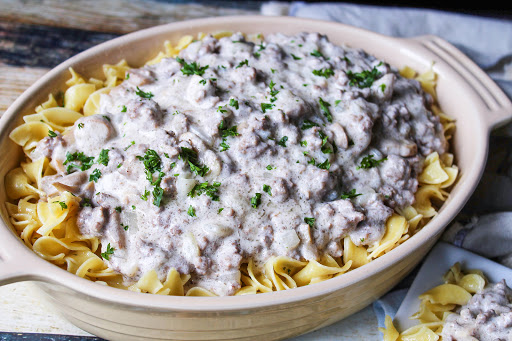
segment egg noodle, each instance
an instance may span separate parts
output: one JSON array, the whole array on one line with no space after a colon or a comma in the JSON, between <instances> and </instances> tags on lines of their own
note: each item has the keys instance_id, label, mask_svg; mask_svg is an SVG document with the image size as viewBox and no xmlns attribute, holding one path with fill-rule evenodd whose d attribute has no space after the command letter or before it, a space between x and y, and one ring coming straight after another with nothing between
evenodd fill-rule
<instances>
[{"instance_id":1,"label":"egg noodle","mask_svg":"<svg viewBox=\"0 0 512 341\"><path fill-rule=\"evenodd\" d=\"M409 318L419 320L419 324L399 333L394 326L390 316L386 316L385 321L385 328L378 328L384 335L383 337L384 341L403 341L426 340L434 341L439 340L447 316L454 312L457 307L466 305L474 294L481 292L485 287L487 280L481 270L470 270L463 272L459 263L455 263L443 277L444 283L427 291L419 296L420 302L420 310Z\"/></svg>"},{"instance_id":2,"label":"egg noodle","mask_svg":"<svg viewBox=\"0 0 512 341\"><path fill-rule=\"evenodd\" d=\"M50 130L64 133L73 126L75 121L84 116L96 115L99 111L100 96L107 93L114 87L122 83L130 67L124 59L114 65L103 64L105 80L91 79L87 80L70 68L71 78L66 82L67 88L62 97L50 95L48 100L37 107L35 113L23 116L24 123L11 132L10 138L23 148L26 157L18 167L8 172L5 178L6 191L10 202L5 203L14 229L26 245L41 257L66 270L81 277L103 284L139 292L167 295L185 295L184 286L191 275L178 273L174 268L170 270L165 280L161 281L154 270L145 273L138 282L128 287L122 285L122 276L107 266L100 255L101 250L99 238L81 235L76 223L81 198L73 196L63 185L58 196L49 198L41 189L41 178L56 173L45 156L35 160L30 159L31 152L40 140L48 136ZM369 246L356 246L347 235L343 241L343 256L336 259L325 253L319 260L303 261L281 256L270 258L261 270L251 260L240 269L242 286L235 295L262 293L288 289L320 282L341 275L350 270L357 268L390 251L411 237L437 213L436 209L448 196L447 189L457 180L458 168L453 163L453 155L432 153L426 158L423 170L418 179L419 183L415 204L395 212L387 221L385 234L379 242ZM404 68L401 72L402 76L417 79L425 90L435 98L436 74L431 70L418 76L411 68ZM191 36L184 36L175 47L167 40L164 45L165 50L146 63L155 65L163 58L174 57L195 39ZM447 140L451 137L455 128L454 121L444 114L435 104L431 110L440 117ZM215 296L211 292L195 286L185 293L190 296ZM230 36L229 32L214 34L215 38ZM200 33L197 40L206 36Z\"/></svg>"}]
</instances>

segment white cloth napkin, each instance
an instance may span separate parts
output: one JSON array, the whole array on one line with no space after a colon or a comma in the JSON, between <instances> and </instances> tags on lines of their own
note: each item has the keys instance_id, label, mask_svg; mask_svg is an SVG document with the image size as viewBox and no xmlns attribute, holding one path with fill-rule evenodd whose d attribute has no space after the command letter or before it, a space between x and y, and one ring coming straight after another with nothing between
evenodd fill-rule
<instances>
[{"instance_id":1,"label":"white cloth napkin","mask_svg":"<svg viewBox=\"0 0 512 341\"><path fill-rule=\"evenodd\" d=\"M273 2L262 5L262 15L287 15L315 19L335 21L396 37L409 37L430 34L436 35L450 42L462 51L490 75L493 80L512 98L512 20L497 19L433 10L391 7L384 7L339 3L323 3L307 4L303 2ZM474 194L454 223L445 232L442 239L497 261L512 268L512 123L491 134L489 159L482 181ZM374 308L381 327L386 314L394 316L414 276L414 271L396 289L374 303Z\"/></svg>"}]
</instances>

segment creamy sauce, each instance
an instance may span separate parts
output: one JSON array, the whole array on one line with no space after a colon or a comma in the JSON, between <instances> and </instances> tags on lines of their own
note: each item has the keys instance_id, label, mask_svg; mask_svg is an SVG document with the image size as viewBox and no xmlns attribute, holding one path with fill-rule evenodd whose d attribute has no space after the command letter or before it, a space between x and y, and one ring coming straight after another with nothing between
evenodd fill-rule
<instances>
[{"instance_id":1,"label":"creamy sauce","mask_svg":"<svg viewBox=\"0 0 512 341\"><path fill-rule=\"evenodd\" d=\"M465 341L479 340L480 341L508 341L512 340L512 291L504 281L488 285L483 291L474 295L465 307L464 305L457 314L452 314L447 317L443 329L442 336L443 340L448 341L452 340Z\"/></svg>"},{"instance_id":2,"label":"creamy sauce","mask_svg":"<svg viewBox=\"0 0 512 341\"><path fill-rule=\"evenodd\" d=\"M395 209L413 204L424 157L432 152L444 153L447 146L439 120L429 110L433 98L423 92L418 82L401 77L395 69L360 50L332 45L323 35L306 33L293 36L280 34L268 35L261 44L247 43L241 33L218 40L210 36L185 48L176 59L164 59L158 64L129 71L129 79L101 98L100 114L79 119L68 134L42 140L32 156L48 156L59 175L44 178L43 187L50 197L63 188L90 201L91 206L81 208L78 223L81 233L100 237L104 253L108 244L115 249L106 262L131 284L147 271L155 269L163 280L171 267L193 276L187 285L204 287L220 295L230 295L240 288L240 265L252 258L260 266L271 256L280 255L305 260L319 259L324 252L336 257L342 256L341 238L349 236L356 245L371 245L382 239L386 221ZM90 168L81 170L82 163L73 159L78 151L95 160ZM108 148L108 163L101 163L100 152Z\"/></svg>"}]
</instances>

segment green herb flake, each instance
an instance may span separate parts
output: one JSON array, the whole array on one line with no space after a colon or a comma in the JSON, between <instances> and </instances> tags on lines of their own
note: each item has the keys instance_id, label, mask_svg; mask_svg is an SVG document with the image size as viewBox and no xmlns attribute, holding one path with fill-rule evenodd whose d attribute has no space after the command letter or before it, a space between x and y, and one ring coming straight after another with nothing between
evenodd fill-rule
<instances>
[{"instance_id":1,"label":"green herb flake","mask_svg":"<svg viewBox=\"0 0 512 341\"><path fill-rule=\"evenodd\" d=\"M135 207L137 206L133 205L131 206L132 210L135 210L137 208Z\"/></svg>"},{"instance_id":2,"label":"green herb flake","mask_svg":"<svg viewBox=\"0 0 512 341\"><path fill-rule=\"evenodd\" d=\"M199 81L200 84L205 85L206 85L206 82L208 82L204 79L203 79Z\"/></svg>"},{"instance_id":3,"label":"green herb flake","mask_svg":"<svg viewBox=\"0 0 512 341\"><path fill-rule=\"evenodd\" d=\"M130 74L128 72L125 77L125 79L129 79L130 78Z\"/></svg>"},{"instance_id":4,"label":"green herb flake","mask_svg":"<svg viewBox=\"0 0 512 341\"><path fill-rule=\"evenodd\" d=\"M230 99L229 105L237 109L238 111L239 107L239 102L236 100L232 98L233 99Z\"/></svg>"},{"instance_id":5,"label":"green herb flake","mask_svg":"<svg viewBox=\"0 0 512 341\"><path fill-rule=\"evenodd\" d=\"M151 99L154 95L150 92L145 92L142 90L137 86L136 96L137 94L139 97L147 99Z\"/></svg>"},{"instance_id":6,"label":"green herb flake","mask_svg":"<svg viewBox=\"0 0 512 341\"><path fill-rule=\"evenodd\" d=\"M309 217L305 217L304 220L304 222L308 224L311 228L315 228L315 218Z\"/></svg>"},{"instance_id":7,"label":"green herb flake","mask_svg":"<svg viewBox=\"0 0 512 341\"><path fill-rule=\"evenodd\" d=\"M106 166L108 165L109 159L108 152L109 154L109 149L102 149L97 159L97 163ZM119 169L119 166L118 167Z\"/></svg>"},{"instance_id":8,"label":"green herb flake","mask_svg":"<svg viewBox=\"0 0 512 341\"><path fill-rule=\"evenodd\" d=\"M329 170L331 165L328 159L325 160L325 161L321 163L316 165L318 168L326 170Z\"/></svg>"},{"instance_id":9,"label":"green herb flake","mask_svg":"<svg viewBox=\"0 0 512 341\"><path fill-rule=\"evenodd\" d=\"M79 129L82 129L84 127L84 123L79 123L78 126Z\"/></svg>"},{"instance_id":10,"label":"green herb flake","mask_svg":"<svg viewBox=\"0 0 512 341\"><path fill-rule=\"evenodd\" d=\"M356 189L352 189L352 190L343 193L340 198L343 199L349 199L354 198L363 194L357 193L356 194Z\"/></svg>"},{"instance_id":11,"label":"green herb flake","mask_svg":"<svg viewBox=\"0 0 512 341\"><path fill-rule=\"evenodd\" d=\"M89 181L92 181L97 182L98 180L102 175L101 171L100 170L96 168L90 175L89 177Z\"/></svg>"},{"instance_id":12,"label":"green herb flake","mask_svg":"<svg viewBox=\"0 0 512 341\"><path fill-rule=\"evenodd\" d=\"M315 126L318 127L320 126L318 124L307 119L305 120L304 121L302 127L301 125L301 130L306 130L311 128Z\"/></svg>"},{"instance_id":13,"label":"green herb flake","mask_svg":"<svg viewBox=\"0 0 512 341\"><path fill-rule=\"evenodd\" d=\"M286 142L288 141L288 137L287 136L283 136L277 143L279 145L283 147L286 147Z\"/></svg>"},{"instance_id":14,"label":"green herb flake","mask_svg":"<svg viewBox=\"0 0 512 341\"><path fill-rule=\"evenodd\" d=\"M300 60L303 58L298 57L293 54L291 54L292 58L295 60Z\"/></svg>"},{"instance_id":15,"label":"green herb flake","mask_svg":"<svg viewBox=\"0 0 512 341\"><path fill-rule=\"evenodd\" d=\"M206 165L202 165L199 163L198 156L197 152L195 150L185 147L181 147L181 150L179 158L189 165L191 171L197 175L202 177L205 176L209 169Z\"/></svg>"},{"instance_id":16,"label":"green herb flake","mask_svg":"<svg viewBox=\"0 0 512 341\"><path fill-rule=\"evenodd\" d=\"M92 206L91 201L89 198L82 198L82 200L80 202L80 206L83 207L90 207Z\"/></svg>"},{"instance_id":17,"label":"green herb flake","mask_svg":"<svg viewBox=\"0 0 512 341\"><path fill-rule=\"evenodd\" d=\"M255 193L255 195L251 198L250 202L252 207L256 209L261 203L261 193Z\"/></svg>"},{"instance_id":18,"label":"green herb flake","mask_svg":"<svg viewBox=\"0 0 512 341\"><path fill-rule=\"evenodd\" d=\"M350 70L346 72L349 79L349 85L354 86L361 88L366 88L372 86L373 82L382 74L373 66L372 70L365 70L359 73L354 73Z\"/></svg>"},{"instance_id":19,"label":"green herb flake","mask_svg":"<svg viewBox=\"0 0 512 341\"><path fill-rule=\"evenodd\" d=\"M140 198L145 201L149 200L148 199L148 197L150 193L147 189L145 189L144 194L141 195Z\"/></svg>"},{"instance_id":20,"label":"green herb flake","mask_svg":"<svg viewBox=\"0 0 512 341\"><path fill-rule=\"evenodd\" d=\"M122 222L120 225L126 232L129 228L129 226L128 225L124 225Z\"/></svg>"},{"instance_id":21,"label":"green herb flake","mask_svg":"<svg viewBox=\"0 0 512 341\"><path fill-rule=\"evenodd\" d=\"M125 150L123 151L126 151L132 146L135 144L135 141L131 141L130 145L129 145L123 149Z\"/></svg>"},{"instance_id":22,"label":"green herb flake","mask_svg":"<svg viewBox=\"0 0 512 341\"><path fill-rule=\"evenodd\" d=\"M116 208L115 206L115 211L118 211L116 212L121 213L122 209L122 207L121 206L117 206Z\"/></svg>"},{"instance_id":23,"label":"green herb flake","mask_svg":"<svg viewBox=\"0 0 512 341\"><path fill-rule=\"evenodd\" d=\"M320 108L322 112L327 119L329 123L332 123L332 115L329 109L329 107L332 105L330 104L322 99L323 98L319 98L319 100Z\"/></svg>"},{"instance_id":24,"label":"green herb flake","mask_svg":"<svg viewBox=\"0 0 512 341\"><path fill-rule=\"evenodd\" d=\"M202 67L198 64L195 62L190 63L186 63L185 60L179 57L176 57L176 61L182 65L182 66L181 70L184 75L191 75L195 74L201 76L203 75L205 71L209 68L209 65Z\"/></svg>"},{"instance_id":25,"label":"green herb flake","mask_svg":"<svg viewBox=\"0 0 512 341\"><path fill-rule=\"evenodd\" d=\"M225 209L223 208L219 208L217 212L217 214L219 214Z\"/></svg>"},{"instance_id":26,"label":"green herb flake","mask_svg":"<svg viewBox=\"0 0 512 341\"><path fill-rule=\"evenodd\" d=\"M235 68L239 68L245 65L245 66L249 66L248 61L246 58L245 60L239 63Z\"/></svg>"},{"instance_id":27,"label":"green herb flake","mask_svg":"<svg viewBox=\"0 0 512 341\"><path fill-rule=\"evenodd\" d=\"M163 198L164 190L158 185L156 186L155 186L152 193L153 195L153 204L158 207L160 207L162 198Z\"/></svg>"},{"instance_id":28,"label":"green herb flake","mask_svg":"<svg viewBox=\"0 0 512 341\"><path fill-rule=\"evenodd\" d=\"M54 131L50 130L48 130L48 136L52 138L57 137L57 135Z\"/></svg>"},{"instance_id":29,"label":"green herb flake","mask_svg":"<svg viewBox=\"0 0 512 341\"><path fill-rule=\"evenodd\" d=\"M196 184L192 189L187 195L193 198L201 195L204 194L208 196L214 201L219 201L219 197L218 192L221 183L217 182L213 182L212 186L207 181L203 183Z\"/></svg>"},{"instance_id":30,"label":"green herb flake","mask_svg":"<svg viewBox=\"0 0 512 341\"><path fill-rule=\"evenodd\" d=\"M94 162L94 157L89 157L83 154L83 152L77 152L71 153L67 152L66 155L66 159L63 163L63 165L67 165L67 166L66 170L68 174L74 169L72 168L77 168L83 171L87 170L91 168ZM73 163L77 161L81 163L79 164Z\"/></svg>"},{"instance_id":31,"label":"green herb flake","mask_svg":"<svg viewBox=\"0 0 512 341\"><path fill-rule=\"evenodd\" d=\"M125 104L124 106L123 104L121 112L124 112L122 113L127 112L127 108Z\"/></svg>"},{"instance_id":32,"label":"green herb flake","mask_svg":"<svg viewBox=\"0 0 512 341\"><path fill-rule=\"evenodd\" d=\"M374 155L370 154L371 155L366 156L361 160L360 165L356 167L357 170L362 169L368 169L373 168L377 166L381 163L387 160L387 157L383 158L379 160L374 159Z\"/></svg>"},{"instance_id":33,"label":"green herb flake","mask_svg":"<svg viewBox=\"0 0 512 341\"><path fill-rule=\"evenodd\" d=\"M272 69L270 69L272 74L274 74L276 70L271 68Z\"/></svg>"},{"instance_id":34,"label":"green herb flake","mask_svg":"<svg viewBox=\"0 0 512 341\"><path fill-rule=\"evenodd\" d=\"M300 141L300 145L304 147L306 147L308 145L307 141L303 140L304 141Z\"/></svg>"},{"instance_id":35,"label":"green herb flake","mask_svg":"<svg viewBox=\"0 0 512 341\"><path fill-rule=\"evenodd\" d=\"M272 187L266 184L264 184L263 187L263 191L269 195L272 196L271 188Z\"/></svg>"},{"instance_id":36,"label":"green herb flake","mask_svg":"<svg viewBox=\"0 0 512 341\"><path fill-rule=\"evenodd\" d=\"M317 70L313 70L312 73L317 76L325 77L326 79L334 75L334 71L330 68L328 68L322 69L324 68Z\"/></svg>"},{"instance_id":37,"label":"green herb flake","mask_svg":"<svg viewBox=\"0 0 512 341\"><path fill-rule=\"evenodd\" d=\"M361 243L365 241L365 238L360 238L360 241Z\"/></svg>"},{"instance_id":38,"label":"green herb flake","mask_svg":"<svg viewBox=\"0 0 512 341\"><path fill-rule=\"evenodd\" d=\"M383 93L384 93L386 88L386 84L382 83L380 86L380 88L382 92Z\"/></svg>"},{"instance_id":39,"label":"green herb flake","mask_svg":"<svg viewBox=\"0 0 512 341\"><path fill-rule=\"evenodd\" d=\"M312 56L318 57L325 58L323 54L318 50L315 50L311 53L309 54Z\"/></svg>"},{"instance_id":40,"label":"green herb flake","mask_svg":"<svg viewBox=\"0 0 512 341\"><path fill-rule=\"evenodd\" d=\"M110 260L110 256L114 254L115 248L111 247L110 243L108 243L107 248L105 252L101 253L101 257L107 260Z\"/></svg>"},{"instance_id":41,"label":"green herb flake","mask_svg":"<svg viewBox=\"0 0 512 341\"><path fill-rule=\"evenodd\" d=\"M196 217L196 214L195 209L191 204L188 209L187 214L192 217Z\"/></svg>"},{"instance_id":42,"label":"green herb flake","mask_svg":"<svg viewBox=\"0 0 512 341\"><path fill-rule=\"evenodd\" d=\"M53 201L53 203L58 203L61 207L62 211L63 210L68 208L67 204L63 201Z\"/></svg>"},{"instance_id":43,"label":"green herb flake","mask_svg":"<svg viewBox=\"0 0 512 341\"><path fill-rule=\"evenodd\" d=\"M276 168L271 165L267 165L266 168L267 170L271 170Z\"/></svg>"},{"instance_id":44,"label":"green herb flake","mask_svg":"<svg viewBox=\"0 0 512 341\"><path fill-rule=\"evenodd\" d=\"M271 110L274 106L274 104L268 103L261 103L261 109L263 113L266 113L266 110Z\"/></svg>"},{"instance_id":45,"label":"green herb flake","mask_svg":"<svg viewBox=\"0 0 512 341\"><path fill-rule=\"evenodd\" d=\"M335 106L338 106L341 101L342 100L335 100Z\"/></svg>"}]
</instances>

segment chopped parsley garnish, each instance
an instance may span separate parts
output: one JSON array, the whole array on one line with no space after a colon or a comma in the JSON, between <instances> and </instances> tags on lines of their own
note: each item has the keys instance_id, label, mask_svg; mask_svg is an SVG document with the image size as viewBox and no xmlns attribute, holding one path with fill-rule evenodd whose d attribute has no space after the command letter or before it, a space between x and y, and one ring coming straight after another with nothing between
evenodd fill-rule
<instances>
[{"instance_id":1,"label":"chopped parsley garnish","mask_svg":"<svg viewBox=\"0 0 512 341\"><path fill-rule=\"evenodd\" d=\"M125 77L125 79L129 79L130 78L130 74L128 72Z\"/></svg>"},{"instance_id":2,"label":"chopped parsley garnish","mask_svg":"<svg viewBox=\"0 0 512 341\"><path fill-rule=\"evenodd\" d=\"M258 52L254 52L253 55L254 57L259 58L260 58L261 54Z\"/></svg>"},{"instance_id":3,"label":"chopped parsley garnish","mask_svg":"<svg viewBox=\"0 0 512 341\"><path fill-rule=\"evenodd\" d=\"M288 139L288 137L287 136L283 136L277 143L279 145L283 147L286 147L286 143Z\"/></svg>"},{"instance_id":4,"label":"chopped parsley garnish","mask_svg":"<svg viewBox=\"0 0 512 341\"><path fill-rule=\"evenodd\" d=\"M160 186L156 186L153 190L153 204L158 207L160 207L162 198L164 193L164 191Z\"/></svg>"},{"instance_id":5,"label":"chopped parsley garnish","mask_svg":"<svg viewBox=\"0 0 512 341\"><path fill-rule=\"evenodd\" d=\"M137 95L141 97L141 98L150 99L154 96L151 92L145 92L142 90L137 86L136 96Z\"/></svg>"},{"instance_id":6,"label":"chopped parsley garnish","mask_svg":"<svg viewBox=\"0 0 512 341\"><path fill-rule=\"evenodd\" d=\"M84 123L79 123L78 126L79 129L82 129L84 127Z\"/></svg>"},{"instance_id":7,"label":"chopped parsley garnish","mask_svg":"<svg viewBox=\"0 0 512 341\"><path fill-rule=\"evenodd\" d=\"M348 63L352 63L350 59L348 57L344 56L343 59Z\"/></svg>"},{"instance_id":8,"label":"chopped parsley garnish","mask_svg":"<svg viewBox=\"0 0 512 341\"><path fill-rule=\"evenodd\" d=\"M190 63L186 63L185 60L179 57L176 57L176 61L178 61L182 66L181 70L184 75L191 75L195 74L201 76L203 75L205 71L209 68L209 65L202 67L195 62Z\"/></svg>"},{"instance_id":9,"label":"chopped parsley garnish","mask_svg":"<svg viewBox=\"0 0 512 341\"><path fill-rule=\"evenodd\" d=\"M125 150L123 151L126 151L132 146L135 144L135 141L131 141L130 145L129 145L123 149Z\"/></svg>"},{"instance_id":10,"label":"chopped parsley garnish","mask_svg":"<svg viewBox=\"0 0 512 341\"><path fill-rule=\"evenodd\" d=\"M303 58L298 57L293 54L291 54L292 58L295 60L300 60Z\"/></svg>"},{"instance_id":11,"label":"chopped parsley garnish","mask_svg":"<svg viewBox=\"0 0 512 341\"><path fill-rule=\"evenodd\" d=\"M268 103L261 103L261 108L263 113L266 113L266 110L271 110L274 106L274 104Z\"/></svg>"},{"instance_id":12,"label":"chopped parsley garnish","mask_svg":"<svg viewBox=\"0 0 512 341\"><path fill-rule=\"evenodd\" d=\"M89 157L83 154L83 152L77 152L71 153L67 152L66 156L66 160L63 163L63 165L67 165L66 171L69 173L71 172L73 168L77 168L83 171L87 170L91 168L94 162L94 157ZM80 164L80 165L70 162L74 162L79 160Z\"/></svg>"},{"instance_id":13,"label":"chopped parsley garnish","mask_svg":"<svg viewBox=\"0 0 512 341\"><path fill-rule=\"evenodd\" d=\"M275 168L276 167L274 167L271 165L267 165L266 168L267 170L271 170Z\"/></svg>"},{"instance_id":14,"label":"chopped parsley garnish","mask_svg":"<svg viewBox=\"0 0 512 341\"><path fill-rule=\"evenodd\" d=\"M225 209L223 208L219 208L217 212L217 214L219 214Z\"/></svg>"},{"instance_id":15,"label":"chopped parsley garnish","mask_svg":"<svg viewBox=\"0 0 512 341\"><path fill-rule=\"evenodd\" d=\"M117 206L116 208L115 206L115 212L116 210L119 214L122 210L122 207L121 206Z\"/></svg>"},{"instance_id":16,"label":"chopped parsley garnish","mask_svg":"<svg viewBox=\"0 0 512 341\"><path fill-rule=\"evenodd\" d=\"M332 105L327 102L325 102L320 96L319 100L320 108L322 112L327 119L329 123L332 123L332 116L330 111L329 108Z\"/></svg>"},{"instance_id":17,"label":"chopped parsley garnish","mask_svg":"<svg viewBox=\"0 0 512 341\"><path fill-rule=\"evenodd\" d=\"M151 193L146 189L145 188L144 194L140 196L141 199L145 201L149 200L148 199L148 195Z\"/></svg>"},{"instance_id":18,"label":"chopped parsley garnish","mask_svg":"<svg viewBox=\"0 0 512 341\"><path fill-rule=\"evenodd\" d=\"M200 84L205 85L206 85L206 81L207 80L203 79L199 81Z\"/></svg>"},{"instance_id":19,"label":"chopped parsley garnish","mask_svg":"<svg viewBox=\"0 0 512 341\"><path fill-rule=\"evenodd\" d=\"M272 103L276 101L277 98L275 96L280 92L277 90L275 90L275 85L276 85L271 79L270 85L269 83L270 93L271 98L270 100Z\"/></svg>"},{"instance_id":20,"label":"chopped parsley garnish","mask_svg":"<svg viewBox=\"0 0 512 341\"><path fill-rule=\"evenodd\" d=\"M246 58L245 60L239 63L238 66L237 66L234 68L239 68L245 65L246 66L250 66L248 65L248 61Z\"/></svg>"},{"instance_id":21,"label":"chopped parsley garnish","mask_svg":"<svg viewBox=\"0 0 512 341\"><path fill-rule=\"evenodd\" d=\"M362 169L369 169L377 166L381 163L387 160L387 157L383 158L379 160L374 159L374 155L370 154L362 159L360 165L356 167L357 170Z\"/></svg>"},{"instance_id":22,"label":"chopped parsley garnish","mask_svg":"<svg viewBox=\"0 0 512 341\"><path fill-rule=\"evenodd\" d=\"M272 187L266 184L264 184L263 187L263 191L270 195L271 197L272 195L271 188Z\"/></svg>"},{"instance_id":23,"label":"chopped parsley garnish","mask_svg":"<svg viewBox=\"0 0 512 341\"><path fill-rule=\"evenodd\" d=\"M307 119L305 120L304 121L302 127L301 125L301 130L306 130L311 128L315 126L319 126L318 124Z\"/></svg>"},{"instance_id":24,"label":"chopped parsley garnish","mask_svg":"<svg viewBox=\"0 0 512 341\"><path fill-rule=\"evenodd\" d=\"M304 141L300 141L300 145L304 147L306 147L308 145L307 141L303 140Z\"/></svg>"},{"instance_id":25,"label":"chopped parsley garnish","mask_svg":"<svg viewBox=\"0 0 512 341\"><path fill-rule=\"evenodd\" d=\"M128 225L124 225L122 222L120 225L126 232L129 228L129 226Z\"/></svg>"},{"instance_id":26,"label":"chopped parsley garnish","mask_svg":"<svg viewBox=\"0 0 512 341\"><path fill-rule=\"evenodd\" d=\"M56 137L57 137L57 135L54 131L50 130L48 130L48 136L53 138Z\"/></svg>"},{"instance_id":27,"label":"chopped parsley garnish","mask_svg":"<svg viewBox=\"0 0 512 341\"><path fill-rule=\"evenodd\" d=\"M338 104L342 101L340 100L335 100L335 106L340 105Z\"/></svg>"},{"instance_id":28,"label":"chopped parsley garnish","mask_svg":"<svg viewBox=\"0 0 512 341\"><path fill-rule=\"evenodd\" d=\"M102 175L101 171L97 168L90 174L89 181L92 181L97 182L98 180Z\"/></svg>"},{"instance_id":29,"label":"chopped parsley garnish","mask_svg":"<svg viewBox=\"0 0 512 341\"><path fill-rule=\"evenodd\" d=\"M127 112L127 108L126 105L123 105L121 112L124 112L122 113Z\"/></svg>"},{"instance_id":30,"label":"chopped parsley garnish","mask_svg":"<svg viewBox=\"0 0 512 341\"><path fill-rule=\"evenodd\" d=\"M331 165L328 159L325 160L325 161L321 163L316 165L318 168L322 169L329 170Z\"/></svg>"},{"instance_id":31,"label":"chopped parsley garnish","mask_svg":"<svg viewBox=\"0 0 512 341\"><path fill-rule=\"evenodd\" d=\"M117 168L121 168L122 167L122 163L119 163L117 166Z\"/></svg>"},{"instance_id":32,"label":"chopped parsley garnish","mask_svg":"<svg viewBox=\"0 0 512 341\"><path fill-rule=\"evenodd\" d=\"M315 218L307 217L305 217L304 220L304 222L308 224L311 228L314 228L315 226Z\"/></svg>"},{"instance_id":33,"label":"chopped parsley garnish","mask_svg":"<svg viewBox=\"0 0 512 341\"><path fill-rule=\"evenodd\" d=\"M315 50L311 53L309 54L312 56L318 57L325 58L322 53L318 50Z\"/></svg>"},{"instance_id":34,"label":"chopped parsley garnish","mask_svg":"<svg viewBox=\"0 0 512 341\"><path fill-rule=\"evenodd\" d=\"M381 74L374 66L371 70L365 70L359 73L353 73L351 70L347 71L347 75L349 79L349 84L352 86L356 86L360 88L365 88L370 87L373 83Z\"/></svg>"},{"instance_id":35,"label":"chopped parsley garnish","mask_svg":"<svg viewBox=\"0 0 512 341\"><path fill-rule=\"evenodd\" d=\"M312 73L317 76L326 77L324 78L329 78L329 77L334 75L334 71L330 68L325 68L324 70L323 68L318 70L313 70Z\"/></svg>"},{"instance_id":36,"label":"chopped parsley garnish","mask_svg":"<svg viewBox=\"0 0 512 341\"><path fill-rule=\"evenodd\" d=\"M106 166L108 165L109 159L108 152L109 154L109 149L102 149L102 150L99 155L97 159L97 163Z\"/></svg>"},{"instance_id":37,"label":"chopped parsley garnish","mask_svg":"<svg viewBox=\"0 0 512 341\"><path fill-rule=\"evenodd\" d=\"M191 172L192 172L199 176L203 176L209 171L208 167L199 163L198 156L197 152L192 149L185 147L181 147L181 151L179 157L184 162L189 165Z\"/></svg>"},{"instance_id":38,"label":"chopped parsley garnish","mask_svg":"<svg viewBox=\"0 0 512 341\"><path fill-rule=\"evenodd\" d=\"M102 115L103 117L104 118L110 122L111 122L111 121L110 117L106 116L107 115Z\"/></svg>"},{"instance_id":39,"label":"chopped parsley garnish","mask_svg":"<svg viewBox=\"0 0 512 341\"><path fill-rule=\"evenodd\" d=\"M255 193L255 195L251 198L250 202L252 207L254 208L258 208L258 207L261 203L261 193Z\"/></svg>"},{"instance_id":40,"label":"chopped parsley garnish","mask_svg":"<svg viewBox=\"0 0 512 341\"><path fill-rule=\"evenodd\" d=\"M151 149L147 149L144 156L137 156L137 159L143 162L145 169L146 178L151 182L153 182L153 173L161 171L162 165L161 159L157 153L157 152Z\"/></svg>"},{"instance_id":41,"label":"chopped parsley garnish","mask_svg":"<svg viewBox=\"0 0 512 341\"><path fill-rule=\"evenodd\" d=\"M137 208L135 207L137 206L133 205L130 207L134 210Z\"/></svg>"},{"instance_id":42,"label":"chopped parsley garnish","mask_svg":"<svg viewBox=\"0 0 512 341\"><path fill-rule=\"evenodd\" d=\"M352 190L343 193L340 198L343 199L349 199L354 198L363 194L357 193L356 194L356 189L352 189Z\"/></svg>"},{"instance_id":43,"label":"chopped parsley garnish","mask_svg":"<svg viewBox=\"0 0 512 341\"><path fill-rule=\"evenodd\" d=\"M63 201L53 201L53 203L58 203L61 207L62 211L63 210L68 208L67 204Z\"/></svg>"},{"instance_id":44,"label":"chopped parsley garnish","mask_svg":"<svg viewBox=\"0 0 512 341\"><path fill-rule=\"evenodd\" d=\"M220 151L222 152L227 150L231 147L227 144L227 137L232 136L239 136L239 134L237 131L237 126L232 126L231 128L227 128L227 124L226 124L225 120L222 120L218 127L220 134L222 138L222 143L221 141L220 145L222 148Z\"/></svg>"},{"instance_id":45,"label":"chopped parsley garnish","mask_svg":"<svg viewBox=\"0 0 512 341\"><path fill-rule=\"evenodd\" d=\"M364 242L365 238L360 238L360 242Z\"/></svg>"},{"instance_id":46,"label":"chopped parsley garnish","mask_svg":"<svg viewBox=\"0 0 512 341\"><path fill-rule=\"evenodd\" d=\"M271 72L274 74L276 70L271 68Z\"/></svg>"},{"instance_id":47,"label":"chopped parsley garnish","mask_svg":"<svg viewBox=\"0 0 512 341\"><path fill-rule=\"evenodd\" d=\"M82 198L81 203L80 201L80 206L83 207L90 207L92 206L91 202L89 198Z\"/></svg>"},{"instance_id":48,"label":"chopped parsley garnish","mask_svg":"<svg viewBox=\"0 0 512 341\"><path fill-rule=\"evenodd\" d=\"M220 187L221 183L217 182L213 182L212 186L207 182L196 184L188 194L188 196L192 197L193 198L200 195L204 194L208 196L214 201L219 201L218 188Z\"/></svg>"},{"instance_id":49,"label":"chopped parsley garnish","mask_svg":"<svg viewBox=\"0 0 512 341\"><path fill-rule=\"evenodd\" d=\"M196 217L196 214L195 209L191 204L188 209L187 214L192 217Z\"/></svg>"},{"instance_id":50,"label":"chopped parsley garnish","mask_svg":"<svg viewBox=\"0 0 512 341\"><path fill-rule=\"evenodd\" d=\"M109 257L114 254L115 248L111 247L109 243L105 252L101 253L101 255L104 259L109 260Z\"/></svg>"},{"instance_id":51,"label":"chopped parsley garnish","mask_svg":"<svg viewBox=\"0 0 512 341\"><path fill-rule=\"evenodd\" d=\"M219 106L217 110L217 112L224 113L228 112L227 111L226 109L221 106Z\"/></svg>"},{"instance_id":52,"label":"chopped parsley garnish","mask_svg":"<svg viewBox=\"0 0 512 341\"><path fill-rule=\"evenodd\" d=\"M319 135L322 140L322 144L321 149L322 153L327 154L333 153L333 149L328 146L327 144L328 140L328 136L324 133L321 131L319 131Z\"/></svg>"},{"instance_id":53,"label":"chopped parsley garnish","mask_svg":"<svg viewBox=\"0 0 512 341\"><path fill-rule=\"evenodd\" d=\"M239 105L238 101L232 98L233 99L230 99L229 105L237 109L237 110L239 109Z\"/></svg>"},{"instance_id":54,"label":"chopped parsley garnish","mask_svg":"<svg viewBox=\"0 0 512 341\"><path fill-rule=\"evenodd\" d=\"M386 83L385 85L384 83L380 85L380 88L383 93L384 93L386 88Z\"/></svg>"}]
</instances>

